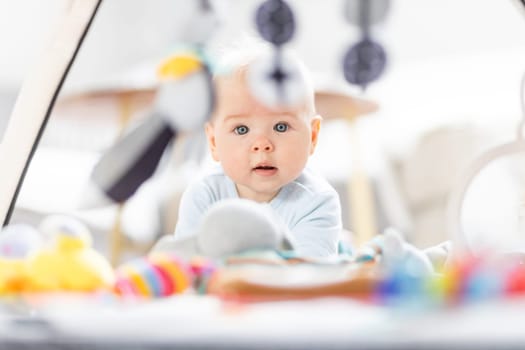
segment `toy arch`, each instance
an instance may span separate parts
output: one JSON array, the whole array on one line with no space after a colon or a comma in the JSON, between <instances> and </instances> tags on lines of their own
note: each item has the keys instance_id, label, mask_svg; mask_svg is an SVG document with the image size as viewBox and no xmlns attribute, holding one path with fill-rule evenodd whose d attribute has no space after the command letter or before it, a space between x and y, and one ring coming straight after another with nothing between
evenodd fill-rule
<instances>
[{"instance_id":1,"label":"toy arch","mask_svg":"<svg viewBox=\"0 0 525 350\"><path fill-rule=\"evenodd\" d=\"M25 176L34 153L38 145L58 95L97 12L103 0L71 0L61 17L57 20L58 24L55 36L26 79L21 88L6 128L4 136L0 144L0 217L4 226L8 224Z\"/></svg>"}]
</instances>

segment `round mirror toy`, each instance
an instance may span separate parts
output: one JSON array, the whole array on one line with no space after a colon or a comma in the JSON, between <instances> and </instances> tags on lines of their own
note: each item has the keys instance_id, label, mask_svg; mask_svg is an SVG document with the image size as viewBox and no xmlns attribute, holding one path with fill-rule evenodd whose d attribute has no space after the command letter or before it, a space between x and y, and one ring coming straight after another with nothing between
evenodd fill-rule
<instances>
[{"instance_id":1,"label":"round mirror toy","mask_svg":"<svg viewBox=\"0 0 525 350\"><path fill-rule=\"evenodd\" d=\"M454 239L459 250L477 255L484 254L520 257L520 262L525 256L525 141L523 137L525 122L525 74L521 83L521 97L522 117L517 128L517 138L512 142L495 147L484 153L473 162L452 191L448 209L448 228Z\"/></svg>"}]
</instances>

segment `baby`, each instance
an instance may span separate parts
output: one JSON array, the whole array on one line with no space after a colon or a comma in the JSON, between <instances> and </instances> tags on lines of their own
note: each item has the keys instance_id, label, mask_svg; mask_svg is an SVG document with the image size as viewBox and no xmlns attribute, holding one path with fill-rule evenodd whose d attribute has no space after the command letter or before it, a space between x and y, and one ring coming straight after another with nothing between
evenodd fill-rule
<instances>
[{"instance_id":1,"label":"baby","mask_svg":"<svg viewBox=\"0 0 525 350\"><path fill-rule=\"evenodd\" d=\"M204 126L212 158L219 163L216 168L201 179L192 183L182 195L174 238L174 242L196 235L202 227L211 208L226 200L239 199L249 200L271 208L274 216L271 218L292 242L293 250L297 255L311 257L328 257L336 255L342 225L339 195L325 180L306 167L308 158L315 151L322 119L315 111L313 90L302 64L296 71L302 75L298 81L304 82L303 90L308 91L298 104L271 106L261 102L253 92L248 78L250 67L256 60L272 52L267 48L262 46L246 53L233 54L214 77L216 88L216 107L210 121ZM224 220L247 221L245 227L246 231L258 230L245 215L237 215ZM223 240L229 240L230 229L224 231ZM233 223L224 222L225 226ZM254 234L248 232L240 234Z\"/></svg>"}]
</instances>

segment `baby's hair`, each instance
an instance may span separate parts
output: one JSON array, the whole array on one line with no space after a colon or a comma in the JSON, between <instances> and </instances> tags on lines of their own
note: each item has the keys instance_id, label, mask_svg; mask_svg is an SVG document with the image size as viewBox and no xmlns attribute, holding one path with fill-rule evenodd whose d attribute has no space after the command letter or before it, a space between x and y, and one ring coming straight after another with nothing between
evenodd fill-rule
<instances>
[{"instance_id":1,"label":"baby's hair","mask_svg":"<svg viewBox=\"0 0 525 350\"><path fill-rule=\"evenodd\" d=\"M252 35L244 33L234 40L219 48L214 61L213 70L213 74L214 78L226 77L243 70L247 69L248 65L259 57L270 53L272 49L271 45Z\"/></svg>"},{"instance_id":2,"label":"baby's hair","mask_svg":"<svg viewBox=\"0 0 525 350\"><path fill-rule=\"evenodd\" d=\"M245 33L239 36L236 40L232 41L227 45L223 46L219 49L215 59L212 71L213 77L215 81L221 78L226 78L245 73L251 63L261 57L270 55L273 51L273 46L257 37ZM312 118L315 114L314 89L310 74L304 63L294 55L293 55L299 66L299 70L304 79L306 85L307 97L307 109Z\"/></svg>"}]
</instances>

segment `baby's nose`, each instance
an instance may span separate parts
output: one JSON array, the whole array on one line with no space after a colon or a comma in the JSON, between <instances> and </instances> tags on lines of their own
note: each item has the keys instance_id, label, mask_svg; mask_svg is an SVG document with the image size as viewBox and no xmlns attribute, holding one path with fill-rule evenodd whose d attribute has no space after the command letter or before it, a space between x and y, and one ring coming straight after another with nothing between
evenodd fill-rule
<instances>
[{"instance_id":1,"label":"baby's nose","mask_svg":"<svg viewBox=\"0 0 525 350\"><path fill-rule=\"evenodd\" d=\"M258 137L254 142L252 146L252 151L255 152L263 151L264 152L271 152L275 149L271 141L266 137Z\"/></svg>"}]
</instances>

